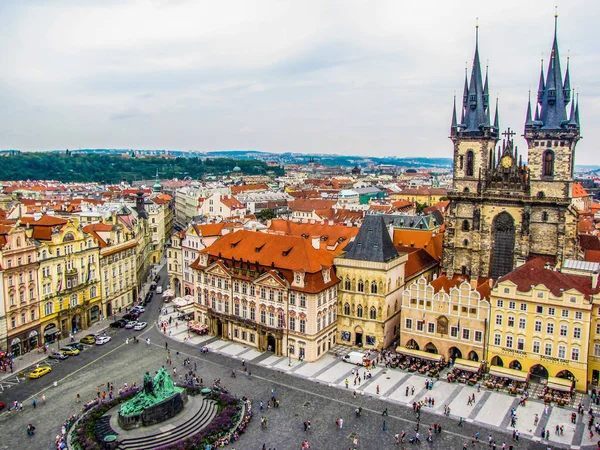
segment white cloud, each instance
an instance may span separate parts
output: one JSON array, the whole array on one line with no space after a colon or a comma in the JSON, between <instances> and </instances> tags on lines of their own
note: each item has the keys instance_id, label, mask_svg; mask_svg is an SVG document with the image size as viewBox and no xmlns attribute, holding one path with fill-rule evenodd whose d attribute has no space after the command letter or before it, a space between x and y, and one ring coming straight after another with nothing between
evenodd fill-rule
<instances>
[{"instance_id":1,"label":"white cloud","mask_svg":"<svg viewBox=\"0 0 600 450\"><path fill-rule=\"evenodd\" d=\"M470 66L473 54L475 18L479 17L481 58L484 66L489 59L491 96L499 95L501 126L522 130L528 89L536 90L540 55L549 56L553 30L553 8L546 0L489 2L470 0L458 2L338 1L132 1L75 2L13 1L0 4L0 52L3 56L3 69L0 75L0 147L26 149L94 147L187 148L199 149L254 148L270 151L306 151L374 155L411 155L451 156L451 143L447 140L453 94L462 95L465 62ZM570 48L572 85L580 90L582 134L587 138L579 143L577 163L593 163L594 142L600 138L600 94L596 79L600 66L594 37L600 3L574 0L559 11L559 41L563 63Z\"/></svg>"}]
</instances>

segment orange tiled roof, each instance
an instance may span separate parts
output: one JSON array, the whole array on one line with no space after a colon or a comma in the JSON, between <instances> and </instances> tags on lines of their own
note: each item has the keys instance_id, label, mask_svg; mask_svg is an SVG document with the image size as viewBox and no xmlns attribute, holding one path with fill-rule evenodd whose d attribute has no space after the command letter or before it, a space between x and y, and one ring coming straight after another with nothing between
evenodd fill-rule
<instances>
[{"instance_id":1,"label":"orange tiled roof","mask_svg":"<svg viewBox=\"0 0 600 450\"><path fill-rule=\"evenodd\" d=\"M572 197L574 198L589 197L589 193L583 187L580 183L574 183L573 186L573 190Z\"/></svg>"},{"instance_id":2,"label":"orange tiled roof","mask_svg":"<svg viewBox=\"0 0 600 450\"><path fill-rule=\"evenodd\" d=\"M247 184L249 185L231 186L231 193L235 195L235 194L239 194L244 192L261 191L265 191L269 190L269 187L265 184Z\"/></svg>"},{"instance_id":3,"label":"orange tiled roof","mask_svg":"<svg viewBox=\"0 0 600 450\"><path fill-rule=\"evenodd\" d=\"M402 246L396 246L397 250L402 253L407 253L407 261L405 267L405 279L409 279L415 277L424 272L440 264L439 262L430 255L426 250L419 248L406 247Z\"/></svg>"},{"instance_id":4,"label":"orange tiled roof","mask_svg":"<svg viewBox=\"0 0 600 450\"><path fill-rule=\"evenodd\" d=\"M222 203L226 206L231 209L240 209L244 207L244 206L238 199L233 196L225 196L221 197L221 203Z\"/></svg>"},{"instance_id":5,"label":"orange tiled roof","mask_svg":"<svg viewBox=\"0 0 600 450\"><path fill-rule=\"evenodd\" d=\"M438 277L430 283L436 293L443 289L448 294L451 288L460 286L464 282L470 283L470 277L466 275L454 275L450 280L445 274ZM478 277L476 283L476 289L480 294L481 298L489 298L491 292L490 279L485 277Z\"/></svg>"},{"instance_id":6,"label":"orange tiled roof","mask_svg":"<svg viewBox=\"0 0 600 450\"><path fill-rule=\"evenodd\" d=\"M359 227L350 227L343 225L331 225L319 222L315 223L300 223L281 219L277 219L272 221L268 232L277 233L309 239L312 243L312 237L320 237L320 248L323 250L329 250L335 255L340 254L347 243L358 234Z\"/></svg>"},{"instance_id":7,"label":"orange tiled roof","mask_svg":"<svg viewBox=\"0 0 600 450\"><path fill-rule=\"evenodd\" d=\"M310 199L296 199L289 202L290 210L295 211L311 212L319 210L330 209L336 202L336 200Z\"/></svg>"}]
</instances>

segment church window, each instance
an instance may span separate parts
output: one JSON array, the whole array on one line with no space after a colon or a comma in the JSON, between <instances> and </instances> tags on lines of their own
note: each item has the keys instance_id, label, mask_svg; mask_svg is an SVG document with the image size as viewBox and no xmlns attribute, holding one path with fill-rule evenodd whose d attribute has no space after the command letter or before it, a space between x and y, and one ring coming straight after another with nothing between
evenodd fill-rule
<instances>
[{"instance_id":1,"label":"church window","mask_svg":"<svg viewBox=\"0 0 600 450\"><path fill-rule=\"evenodd\" d=\"M374 280L371 284L371 293L373 294L377 294L378 290L377 284Z\"/></svg>"},{"instance_id":2,"label":"church window","mask_svg":"<svg viewBox=\"0 0 600 450\"><path fill-rule=\"evenodd\" d=\"M362 280L359 280L358 283L358 292L364 292L364 284Z\"/></svg>"},{"instance_id":3,"label":"church window","mask_svg":"<svg viewBox=\"0 0 600 450\"><path fill-rule=\"evenodd\" d=\"M463 191L465 193L469 193L470 191L468 187L465 187Z\"/></svg>"},{"instance_id":4,"label":"church window","mask_svg":"<svg viewBox=\"0 0 600 450\"><path fill-rule=\"evenodd\" d=\"M461 170L464 168L464 156L461 155L459 158L459 166Z\"/></svg>"},{"instance_id":5,"label":"church window","mask_svg":"<svg viewBox=\"0 0 600 450\"><path fill-rule=\"evenodd\" d=\"M357 308L357 317L363 317L363 308L360 304Z\"/></svg>"},{"instance_id":6,"label":"church window","mask_svg":"<svg viewBox=\"0 0 600 450\"><path fill-rule=\"evenodd\" d=\"M370 312L370 319L375 320L377 318L377 314L376 309L375 307L371 307Z\"/></svg>"},{"instance_id":7,"label":"church window","mask_svg":"<svg viewBox=\"0 0 600 450\"><path fill-rule=\"evenodd\" d=\"M344 308L344 314L346 315L350 315L350 305L347 303L345 303Z\"/></svg>"},{"instance_id":8,"label":"church window","mask_svg":"<svg viewBox=\"0 0 600 450\"><path fill-rule=\"evenodd\" d=\"M552 151L548 150L543 153L543 168L542 175L545 176L553 176L554 168L554 154Z\"/></svg>"},{"instance_id":9,"label":"church window","mask_svg":"<svg viewBox=\"0 0 600 450\"><path fill-rule=\"evenodd\" d=\"M470 225L469 221L465 219L462 224L462 231L469 231L470 227Z\"/></svg>"},{"instance_id":10,"label":"church window","mask_svg":"<svg viewBox=\"0 0 600 450\"><path fill-rule=\"evenodd\" d=\"M542 214L542 220L543 222L547 222L548 220L548 212L544 211Z\"/></svg>"},{"instance_id":11,"label":"church window","mask_svg":"<svg viewBox=\"0 0 600 450\"><path fill-rule=\"evenodd\" d=\"M345 284L345 289L347 290L351 290L351 283L349 279L347 278L346 277Z\"/></svg>"},{"instance_id":12,"label":"church window","mask_svg":"<svg viewBox=\"0 0 600 450\"><path fill-rule=\"evenodd\" d=\"M474 155L473 151L469 150L466 155L466 176L473 176L474 174Z\"/></svg>"}]
</instances>

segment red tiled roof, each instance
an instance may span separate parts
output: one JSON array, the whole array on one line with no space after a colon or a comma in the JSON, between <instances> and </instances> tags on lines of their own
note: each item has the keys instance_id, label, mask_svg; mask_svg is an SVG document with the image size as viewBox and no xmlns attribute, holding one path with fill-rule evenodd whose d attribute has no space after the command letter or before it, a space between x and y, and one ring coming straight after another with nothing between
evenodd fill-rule
<instances>
[{"instance_id":1,"label":"red tiled roof","mask_svg":"<svg viewBox=\"0 0 600 450\"><path fill-rule=\"evenodd\" d=\"M572 197L574 198L589 197L590 194L583 187L580 183L575 183L573 184L573 188Z\"/></svg>"},{"instance_id":2,"label":"red tiled roof","mask_svg":"<svg viewBox=\"0 0 600 450\"><path fill-rule=\"evenodd\" d=\"M235 195L235 194L239 194L243 192L250 192L265 191L269 190L269 187L265 184L247 184L249 185L231 186L231 193Z\"/></svg>"},{"instance_id":3,"label":"red tiled roof","mask_svg":"<svg viewBox=\"0 0 600 450\"><path fill-rule=\"evenodd\" d=\"M470 283L470 277L466 275L455 275L450 279L444 274L438 277L430 283L436 293L443 289L448 294L451 288L460 286L464 282ZM485 277L478 277L476 283L476 289L480 294L481 298L489 299L490 294L491 292L490 279Z\"/></svg>"},{"instance_id":4,"label":"red tiled roof","mask_svg":"<svg viewBox=\"0 0 600 450\"><path fill-rule=\"evenodd\" d=\"M336 202L336 200L310 199L296 199L289 202L290 210L295 211L299 211L310 212L314 211L327 209L331 209Z\"/></svg>"},{"instance_id":5,"label":"red tiled roof","mask_svg":"<svg viewBox=\"0 0 600 450\"><path fill-rule=\"evenodd\" d=\"M508 274L498 280L498 284L505 281L510 281L516 285L519 292L529 292L532 286L543 285L551 291L553 295L558 297L562 296L563 292L573 289L583 294L587 300L590 296L599 292L598 285L592 287L592 278L590 277L569 274L565 274L559 271L545 268L546 261L542 258L537 258L530 261Z\"/></svg>"},{"instance_id":6,"label":"red tiled roof","mask_svg":"<svg viewBox=\"0 0 600 450\"><path fill-rule=\"evenodd\" d=\"M426 251L424 249L418 248L400 246L396 246L397 250L402 253L408 253L405 268L405 279L410 279L415 277L438 265L440 263L435 259Z\"/></svg>"},{"instance_id":7,"label":"red tiled roof","mask_svg":"<svg viewBox=\"0 0 600 450\"><path fill-rule=\"evenodd\" d=\"M580 244L581 248L585 251L590 250L600 250L600 241L597 236L586 234L580 234L579 236Z\"/></svg>"}]
</instances>

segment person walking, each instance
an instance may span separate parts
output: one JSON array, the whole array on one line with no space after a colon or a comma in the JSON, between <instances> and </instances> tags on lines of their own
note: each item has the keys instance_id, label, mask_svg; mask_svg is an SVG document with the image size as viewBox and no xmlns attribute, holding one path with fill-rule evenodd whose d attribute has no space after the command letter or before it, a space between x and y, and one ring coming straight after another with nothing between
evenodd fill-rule
<instances>
[{"instance_id":1,"label":"person walking","mask_svg":"<svg viewBox=\"0 0 600 450\"><path fill-rule=\"evenodd\" d=\"M383 420L382 429L382 431L386 431L386 422L387 421Z\"/></svg>"},{"instance_id":2,"label":"person walking","mask_svg":"<svg viewBox=\"0 0 600 450\"><path fill-rule=\"evenodd\" d=\"M33 398L32 403L34 410L37 406L37 399L35 398Z\"/></svg>"}]
</instances>

